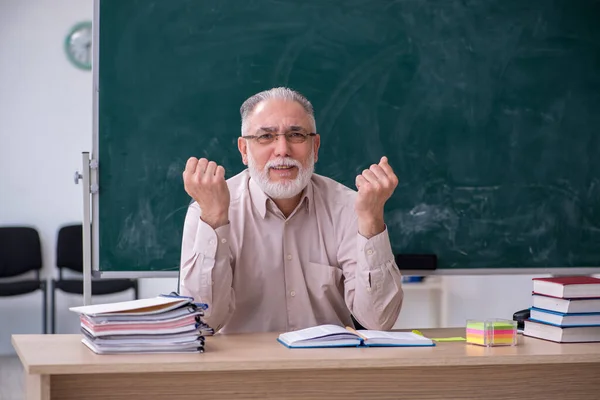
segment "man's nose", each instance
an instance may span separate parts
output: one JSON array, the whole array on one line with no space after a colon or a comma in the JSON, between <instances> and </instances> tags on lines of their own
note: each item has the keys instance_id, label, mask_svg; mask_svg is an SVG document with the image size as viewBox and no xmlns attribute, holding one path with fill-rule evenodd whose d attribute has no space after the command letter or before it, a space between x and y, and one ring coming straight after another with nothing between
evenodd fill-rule
<instances>
[{"instance_id":1,"label":"man's nose","mask_svg":"<svg viewBox=\"0 0 600 400\"><path fill-rule=\"evenodd\" d=\"M286 137L283 135L278 135L277 137L276 135L275 145L275 149L274 151L276 156L284 157L285 156L289 156L290 151L289 150L289 144Z\"/></svg>"}]
</instances>

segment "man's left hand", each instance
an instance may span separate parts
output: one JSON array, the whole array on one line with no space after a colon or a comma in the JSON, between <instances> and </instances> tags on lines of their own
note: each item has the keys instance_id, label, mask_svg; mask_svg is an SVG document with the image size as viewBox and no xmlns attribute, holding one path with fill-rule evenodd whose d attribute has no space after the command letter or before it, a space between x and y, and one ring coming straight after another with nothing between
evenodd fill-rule
<instances>
[{"instance_id":1,"label":"man's left hand","mask_svg":"<svg viewBox=\"0 0 600 400\"><path fill-rule=\"evenodd\" d=\"M383 156L378 165L372 164L369 169L365 169L362 173L356 177L356 184L358 193L355 204L355 208L358 218L358 223L359 233L367 238L377 235L385 230L385 225L383 217L385 203L390 198L398 184L398 180L391 167L388 162L387 157Z\"/></svg>"}]
</instances>

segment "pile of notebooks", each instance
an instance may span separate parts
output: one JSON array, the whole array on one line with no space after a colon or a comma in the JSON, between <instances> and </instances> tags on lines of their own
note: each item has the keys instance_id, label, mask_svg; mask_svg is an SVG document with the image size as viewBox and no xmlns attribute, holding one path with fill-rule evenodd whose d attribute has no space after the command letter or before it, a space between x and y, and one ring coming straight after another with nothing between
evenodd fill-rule
<instances>
[{"instance_id":1,"label":"pile of notebooks","mask_svg":"<svg viewBox=\"0 0 600 400\"><path fill-rule=\"evenodd\" d=\"M532 305L529 319L525 320L523 334L529 336L561 343L592 342L600 342L600 279L586 276L570 276L566 277L542 278L533 278L533 284Z\"/></svg>"},{"instance_id":2,"label":"pile of notebooks","mask_svg":"<svg viewBox=\"0 0 600 400\"><path fill-rule=\"evenodd\" d=\"M168 295L154 298L70 308L70 310L79 314L81 330L83 335L82 342L96 354L146 353L196 353L204 351L205 337L213 334L213 330L202 319L207 305L193 302L192 298Z\"/></svg>"}]
</instances>

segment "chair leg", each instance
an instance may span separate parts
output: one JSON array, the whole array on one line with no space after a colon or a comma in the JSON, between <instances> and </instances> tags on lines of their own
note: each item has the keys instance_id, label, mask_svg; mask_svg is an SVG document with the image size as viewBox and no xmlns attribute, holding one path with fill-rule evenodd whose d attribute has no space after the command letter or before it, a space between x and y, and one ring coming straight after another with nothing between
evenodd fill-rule
<instances>
[{"instance_id":1,"label":"chair leg","mask_svg":"<svg viewBox=\"0 0 600 400\"><path fill-rule=\"evenodd\" d=\"M48 301L47 297L48 293L47 282L42 282L43 304L43 333L46 334L48 333L47 325L48 313Z\"/></svg>"},{"instance_id":2,"label":"chair leg","mask_svg":"<svg viewBox=\"0 0 600 400\"><path fill-rule=\"evenodd\" d=\"M54 334L56 333L56 316L55 295L55 285L54 280L49 281L51 285L50 289L51 295L51 303L50 307L51 315L51 333Z\"/></svg>"}]
</instances>

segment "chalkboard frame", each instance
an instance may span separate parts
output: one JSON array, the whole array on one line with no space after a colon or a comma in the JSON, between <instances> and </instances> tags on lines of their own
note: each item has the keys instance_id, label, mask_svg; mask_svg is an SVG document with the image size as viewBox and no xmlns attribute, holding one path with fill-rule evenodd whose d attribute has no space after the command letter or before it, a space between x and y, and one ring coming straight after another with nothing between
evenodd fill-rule
<instances>
[{"instance_id":1,"label":"chalkboard frame","mask_svg":"<svg viewBox=\"0 0 600 400\"><path fill-rule=\"evenodd\" d=\"M449 268L430 270L401 270L406 275L498 275L503 274L522 275L555 274L553 275L594 274L600 273L600 266L581 267L549 268L544 267L534 268L498 268L490 266L485 268ZM92 63L93 85L93 118L92 141L92 166L98 164L99 168L90 168L90 183L92 187L98 184L98 170L102 165L102 160L98 158L100 144L99 139L99 55L100 5L101 0L94 0L93 33L93 54ZM91 245L92 253L92 270L94 275L103 278L128 277L177 277L179 271L100 271L100 251L99 247L101 227L99 216L99 211L102 204L102 191L91 194L91 203L92 215L90 223L92 235Z\"/></svg>"}]
</instances>

